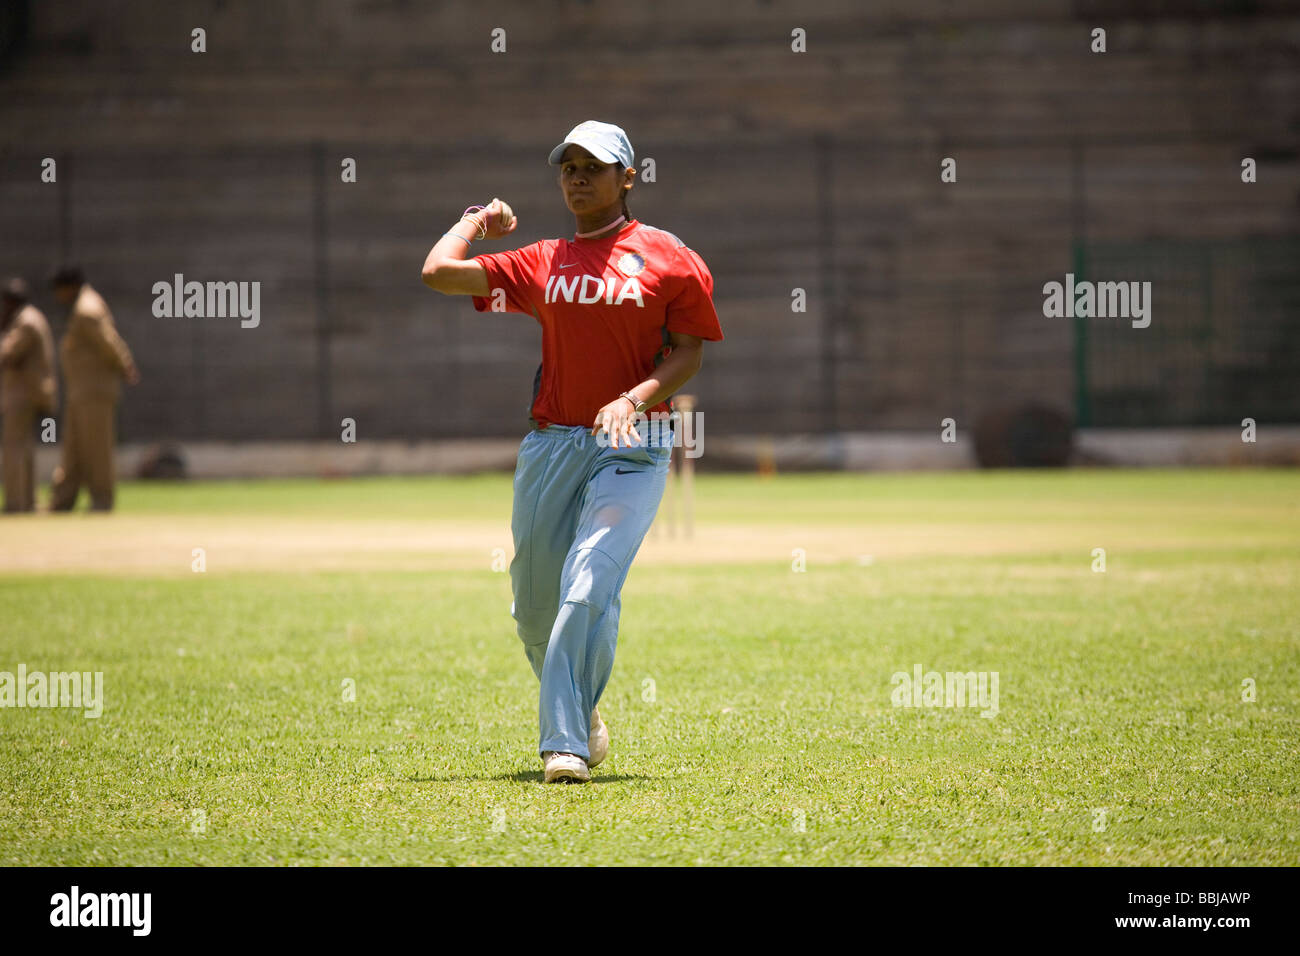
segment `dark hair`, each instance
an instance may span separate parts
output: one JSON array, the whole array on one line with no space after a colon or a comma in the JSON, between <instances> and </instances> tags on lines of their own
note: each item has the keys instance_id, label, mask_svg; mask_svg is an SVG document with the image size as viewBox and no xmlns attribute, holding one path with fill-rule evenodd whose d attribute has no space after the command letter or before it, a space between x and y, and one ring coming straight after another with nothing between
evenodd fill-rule
<instances>
[{"instance_id":1,"label":"dark hair","mask_svg":"<svg viewBox=\"0 0 1300 956\"><path fill-rule=\"evenodd\" d=\"M50 280L50 285L55 288L67 286L81 286L85 281L84 271L78 266L74 265L64 265L55 271Z\"/></svg>"},{"instance_id":2,"label":"dark hair","mask_svg":"<svg viewBox=\"0 0 1300 956\"><path fill-rule=\"evenodd\" d=\"M30 290L27 283L23 279L16 277L5 281L0 291L0 295L4 300L13 302L22 305L30 300Z\"/></svg>"}]
</instances>

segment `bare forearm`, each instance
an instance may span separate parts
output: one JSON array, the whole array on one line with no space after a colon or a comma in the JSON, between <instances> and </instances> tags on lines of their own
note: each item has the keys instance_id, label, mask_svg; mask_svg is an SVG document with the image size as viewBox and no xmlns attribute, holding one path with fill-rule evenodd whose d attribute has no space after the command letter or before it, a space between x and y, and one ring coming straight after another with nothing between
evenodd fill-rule
<instances>
[{"instance_id":1,"label":"bare forearm","mask_svg":"<svg viewBox=\"0 0 1300 956\"><path fill-rule=\"evenodd\" d=\"M422 282L439 293L487 296L489 292L486 273L480 261L470 256L469 247L471 238L500 239L517 229L518 221L500 199L494 199L490 205L463 217L448 230L449 234L439 238L427 256L422 271ZM503 215L508 221L503 227Z\"/></svg>"},{"instance_id":2,"label":"bare forearm","mask_svg":"<svg viewBox=\"0 0 1300 956\"><path fill-rule=\"evenodd\" d=\"M630 390L650 406L656 405L675 393L699 371L702 361L702 347L698 346L693 347L677 346L660 364L652 375Z\"/></svg>"},{"instance_id":3,"label":"bare forearm","mask_svg":"<svg viewBox=\"0 0 1300 956\"><path fill-rule=\"evenodd\" d=\"M463 260L468 257L471 241L477 236L478 231L474 223L466 219L461 219L447 231L452 235L445 235L439 238L430 251L424 263L423 274L428 275L434 273L439 262L450 259L455 260Z\"/></svg>"}]
</instances>

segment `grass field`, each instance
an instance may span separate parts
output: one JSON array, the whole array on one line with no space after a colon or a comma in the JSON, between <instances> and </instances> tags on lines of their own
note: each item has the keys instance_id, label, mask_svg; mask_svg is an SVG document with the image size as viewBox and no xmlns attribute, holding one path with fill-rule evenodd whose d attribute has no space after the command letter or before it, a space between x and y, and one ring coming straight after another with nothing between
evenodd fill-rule
<instances>
[{"instance_id":1,"label":"grass field","mask_svg":"<svg viewBox=\"0 0 1300 956\"><path fill-rule=\"evenodd\" d=\"M543 786L536 750L536 684L512 629L508 575L492 569L508 559L510 476L121 486L115 515L37 515L0 521L0 671L103 671L103 716L67 709L0 709L0 864L1183 864L1298 865L1300 846L1300 473L1292 471L1107 471L697 478L695 540L688 546L658 530L627 580L617 665L601 707L612 734L611 755L589 786ZM969 707L893 707L893 674L923 671L998 672L997 716ZM1105 548L1105 572L1094 571L1094 548ZM207 571L191 570L201 546Z\"/></svg>"}]
</instances>

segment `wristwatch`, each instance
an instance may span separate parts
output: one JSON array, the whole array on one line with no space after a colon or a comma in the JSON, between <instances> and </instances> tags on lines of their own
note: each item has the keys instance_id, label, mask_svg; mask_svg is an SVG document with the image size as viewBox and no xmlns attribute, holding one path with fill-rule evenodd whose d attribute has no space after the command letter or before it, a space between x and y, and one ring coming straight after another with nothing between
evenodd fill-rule
<instances>
[{"instance_id":1,"label":"wristwatch","mask_svg":"<svg viewBox=\"0 0 1300 956\"><path fill-rule=\"evenodd\" d=\"M638 399L634 394L629 391L628 392L620 393L620 397L626 398L633 404L635 413L639 414L643 413L649 407L647 403Z\"/></svg>"}]
</instances>

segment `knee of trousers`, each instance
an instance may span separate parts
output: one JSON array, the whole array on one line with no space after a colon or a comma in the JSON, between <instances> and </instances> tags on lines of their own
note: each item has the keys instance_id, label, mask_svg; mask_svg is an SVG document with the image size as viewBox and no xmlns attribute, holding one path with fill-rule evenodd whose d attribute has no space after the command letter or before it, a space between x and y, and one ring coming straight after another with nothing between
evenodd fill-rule
<instances>
[{"instance_id":1,"label":"knee of trousers","mask_svg":"<svg viewBox=\"0 0 1300 956\"><path fill-rule=\"evenodd\" d=\"M602 612L609 606L619 587L623 570L620 565L601 550L593 548L584 548L574 553L564 571L561 587L561 601L565 603L583 604Z\"/></svg>"},{"instance_id":2,"label":"knee of trousers","mask_svg":"<svg viewBox=\"0 0 1300 956\"><path fill-rule=\"evenodd\" d=\"M511 604L511 615L516 620L519 639L526 645L545 645L549 642L550 636L559 607L536 609L520 608L517 601Z\"/></svg>"}]
</instances>

